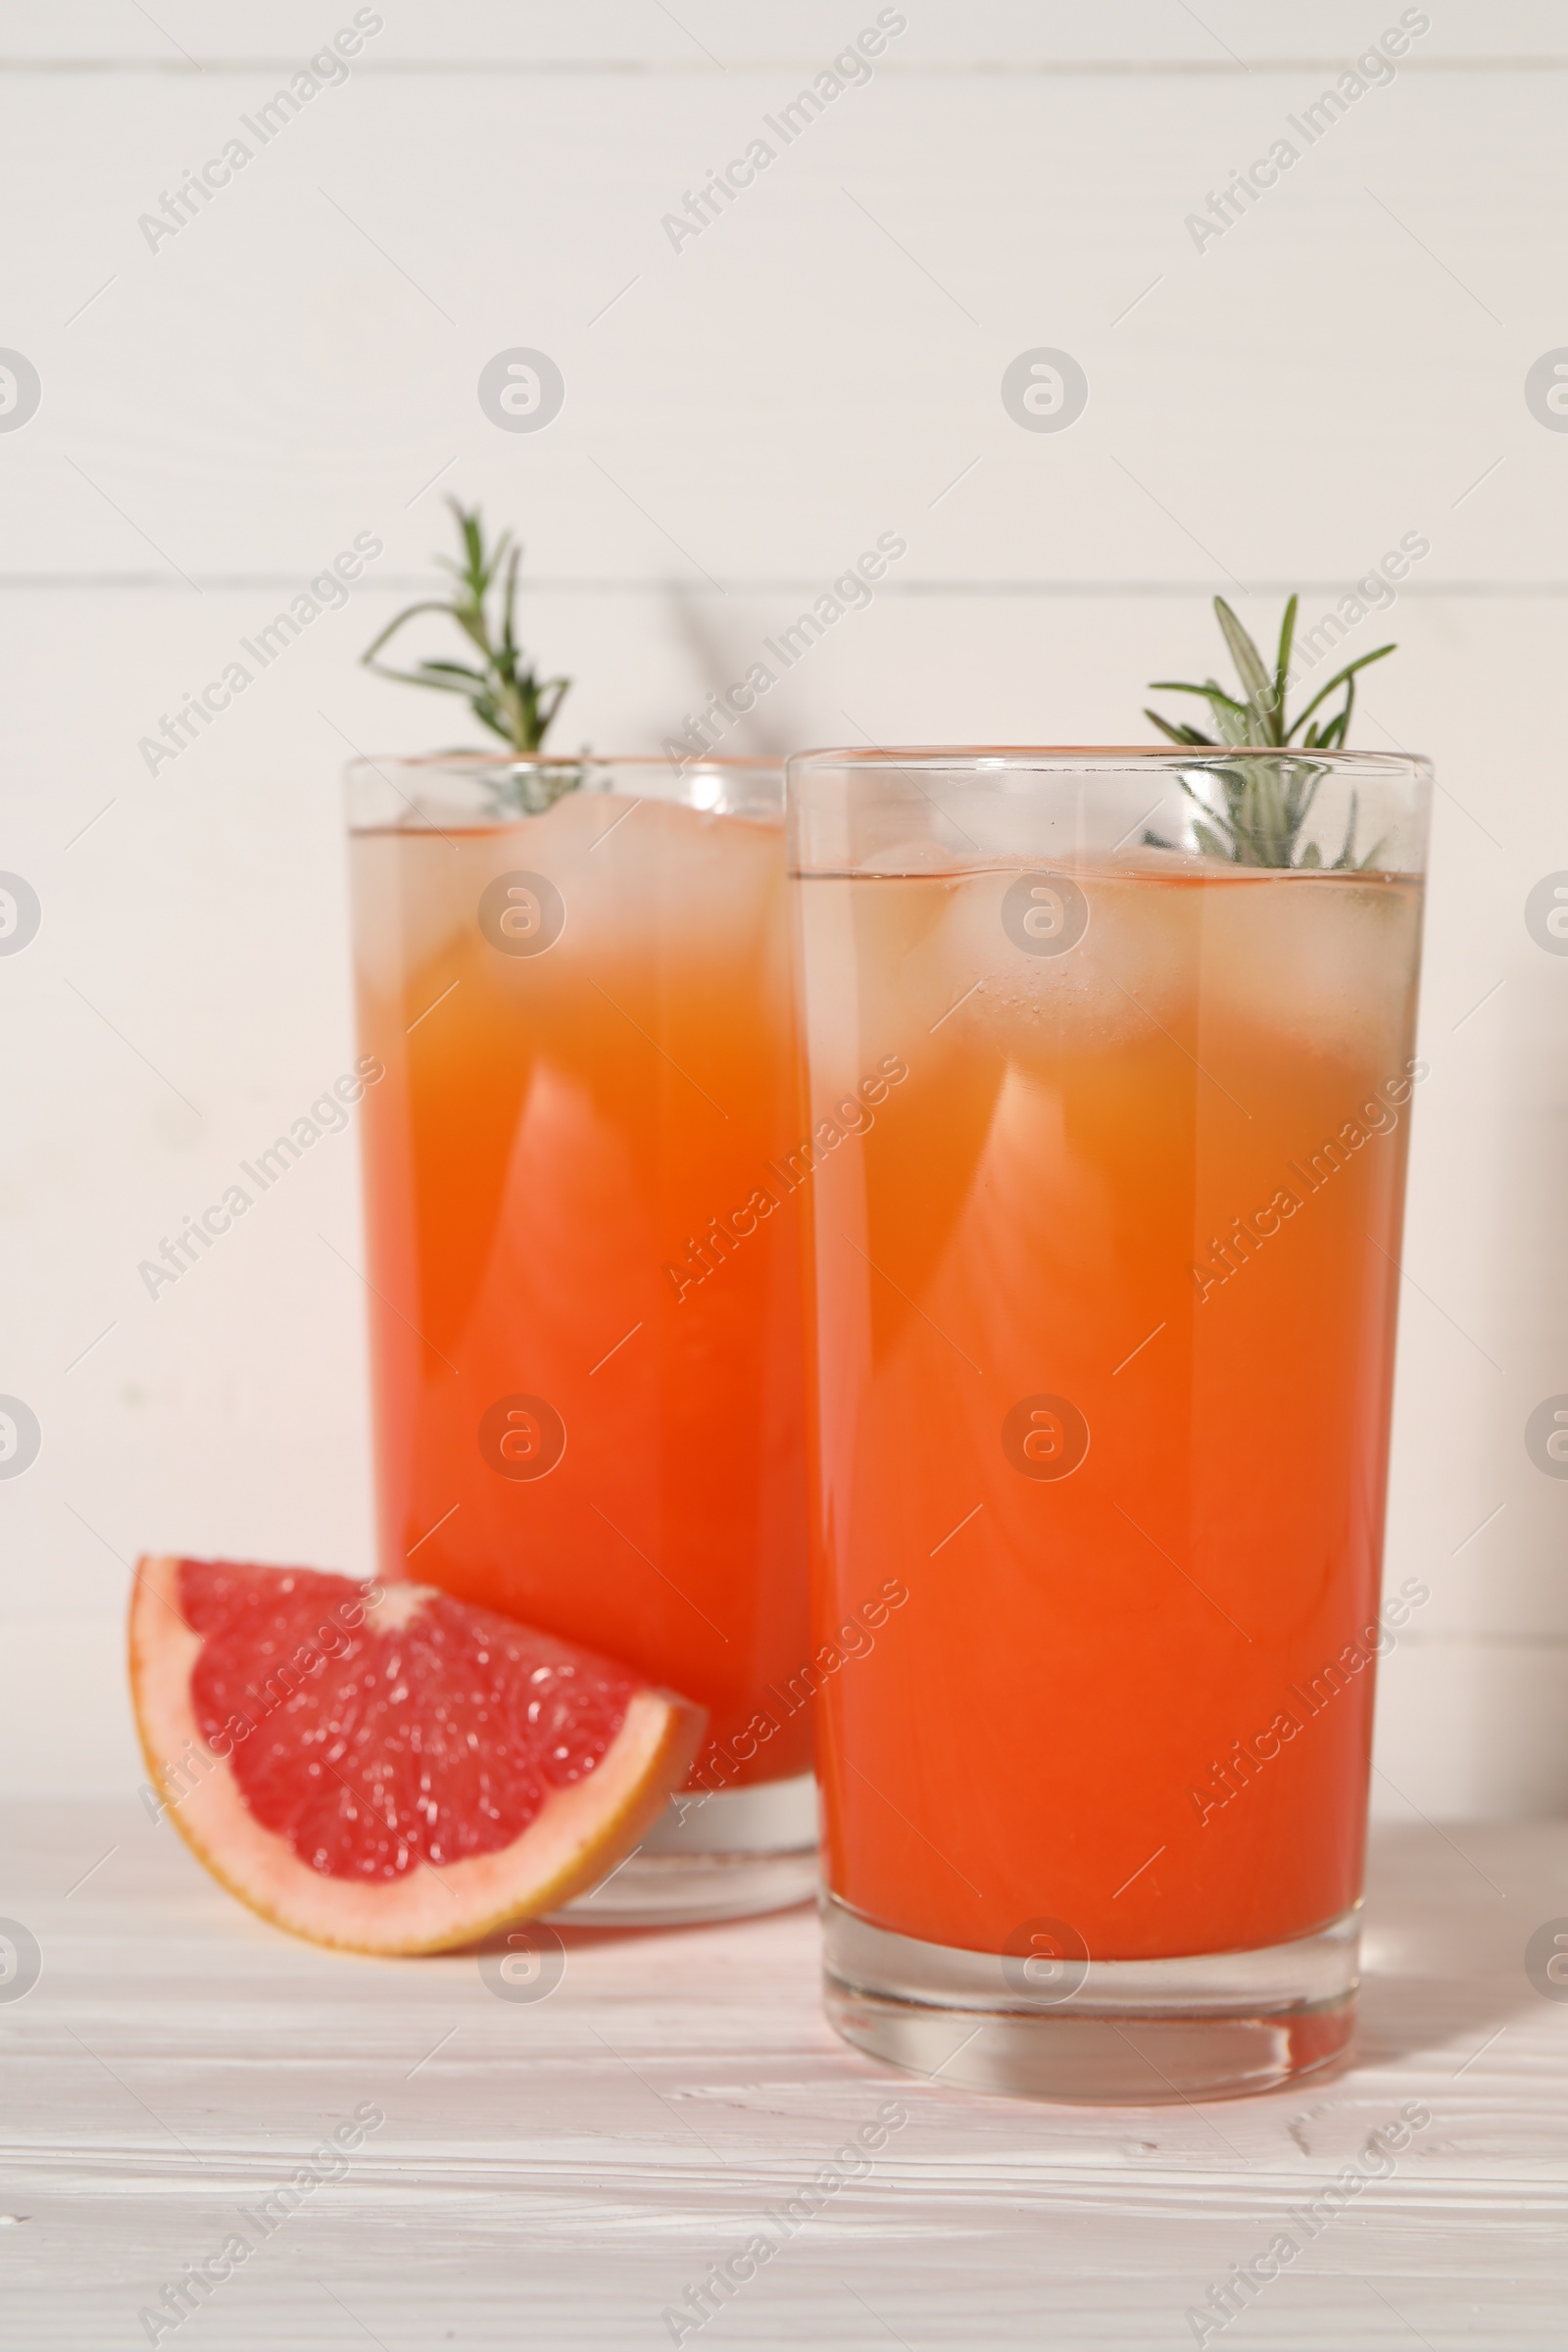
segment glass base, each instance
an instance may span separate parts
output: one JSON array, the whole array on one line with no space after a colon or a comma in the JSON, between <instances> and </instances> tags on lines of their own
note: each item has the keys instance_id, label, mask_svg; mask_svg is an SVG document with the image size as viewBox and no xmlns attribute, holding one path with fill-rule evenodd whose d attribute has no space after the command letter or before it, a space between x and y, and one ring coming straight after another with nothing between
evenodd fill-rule
<instances>
[{"instance_id":1,"label":"glass base","mask_svg":"<svg viewBox=\"0 0 1568 2352\"><path fill-rule=\"evenodd\" d=\"M1068 2103L1151 2105L1266 2091L1328 2067L1346 2053L1353 2034L1358 1952L1359 1905L1308 1937L1272 1947L1144 1961L1050 1960L974 1952L907 1937L873 1926L829 1892L823 1892L825 2003L830 2024L852 2044L880 2060L970 2089Z\"/></svg>"},{"instance_id":2,"label":"glass base","mask_svg":"<svg viewBox=\"0 0 1568 2352\"><path fill-rule=\"evenodd\" d=\"M812 1774L711 1794L678 1794L639 1847L596 1887L548 1917L559 1926L628 1928L710 1923L775 1911L813 1897L818 1883L816 1792Z\"/></svg>"}]
</instances>

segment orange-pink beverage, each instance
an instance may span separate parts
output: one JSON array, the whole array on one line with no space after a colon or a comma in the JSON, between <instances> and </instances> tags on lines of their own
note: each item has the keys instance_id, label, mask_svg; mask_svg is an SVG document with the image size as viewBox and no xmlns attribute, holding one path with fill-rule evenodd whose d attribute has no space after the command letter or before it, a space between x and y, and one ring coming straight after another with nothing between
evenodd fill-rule
<instances>
[{"instance_id":1,"label":"orange-pink beverage","mask_svg":"<svg viewBox=\"0 0 1568 2352\"><path fill-rule=\"evenodd\" d=\"M765 1166L791 1133L790 1021L780 792L776 772L708 780L709 807L671 797L668 770L623 762L533 815L443 799L444 772L398 771L420 813L356 830L352 842L361 1037L388 1073L366 1101L366 1178L381 1552L385 1574L416 1576L618 1657L706 1706L710 1724L693 1785L725 1792L797 1777L809 1767L809 1709L784 1714L770 1690L799 1668L807 1643L797 1205ZM762 1742L745 1732L762 1710L779 1717Z\"/></svg>"},{"instance_id":2,"label":"orange-pink beverage","mask_svg":"<svg viewBox=\"0 0 1568 2352\"><path fill-rule=\"evenodd\" d=\"M1003 797L920 777L953 823L899 804L909 838L806 846L798 894L809 1098L843 1131L812 1178L810 1340L817 1461L812 1532L818 1640L828 1640L871 1595L900 1592L871 1649L823 1681L820 1735L827 1884L848 1917L926 1946L1066 1963L1143 1963L1295 1944L1342 1922L1359 1900L1379 1609L1385 1489L1413 1040L1422 884L1412 871L1269 871L1133 843L1098 848L1083 814L1034 838ZM874 1105L863 1081L892 1055L907 1073Z\"/></svg>"}]
</instances>

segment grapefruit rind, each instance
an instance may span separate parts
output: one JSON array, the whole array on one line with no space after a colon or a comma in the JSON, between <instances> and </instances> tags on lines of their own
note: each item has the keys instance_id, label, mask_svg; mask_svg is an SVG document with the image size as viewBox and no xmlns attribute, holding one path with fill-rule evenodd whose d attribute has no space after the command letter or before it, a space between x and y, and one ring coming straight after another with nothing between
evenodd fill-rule
<instances>
[{"instance_id":1,"label":"grapefruit rind","mask_svg":"<svg viewBox=\"0 0 1568 2352\"><path fill-rule=\"evenodd\" d=\"M277 1927L323 1946L383 1956L427 1954L469 1946L512 1923L557 1910L603 1880L642 1838L689 1771L706 1725L706 1711L673 1693L649 1687L634 1691L614 1740L589 1778L552 1791L527 1829L507 1847L435 1868L421 1861L404 1879L368 1885L323 1875L303 1862L251 1813L229 1765L208 1748L191 1702L191 1678L203 1642L185 1623L178 1604L179 1558L161 1554L138 1561L129 1614L130 1679L139 1740L151 1780L181 1837L212 1875L241 1901ZM365 1622L373 1628L376 1603L369 1603ZM409 1587L385 1589L401 1600Z\"/></svg>"}]
</instances>

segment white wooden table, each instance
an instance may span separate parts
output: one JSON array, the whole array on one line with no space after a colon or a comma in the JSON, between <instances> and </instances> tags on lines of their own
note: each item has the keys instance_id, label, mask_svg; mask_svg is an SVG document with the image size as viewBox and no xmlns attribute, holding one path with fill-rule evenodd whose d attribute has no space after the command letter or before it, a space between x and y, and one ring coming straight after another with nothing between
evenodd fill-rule
<instances>
[{"instance_id":1,"label":"white wooden table","mask_svg":"<svg viewBox=\"0 0 1568 2352\"><path fill-rule=\"evenodd\" d=\"M1249 2347L1562 2347L1568 2343L1568 2009L1532 1989L1522 1960L1531 1931L1568 1909L1568 1824L1384 1830L1375 1839L1359 2063L1294 2095L1152 2111L1054 2109L961 2093L879 2069L836 2042L819 2014L815 1918L807 1910L719 1930L567 1937L564 1975L548 1999L513 2002L487 1990L474 1958L394 1963L335 1957L284 1939L228 1900L140 1809L60 1805L11 1815L0 1842L0 1911L37 1936L43 1972L25 1998L0 2003L4 2135L0 2197L0 2328L16 2352L108 2352L151 2340L137 2314L238 2231L256 2246L160 2344L236 2347L656 2347L675 2340L663 2313L736 2250L890 2099L909 2120L687 2343L718 2346L1158 2348L1197 2340L1186 2314L1412 2100L1431 2108L1432 2125L1211 2343ZM263 2234L255 2217L331 2132L365 2105L385 2115L348 2161Z\"/></svg>"}]
</instances>

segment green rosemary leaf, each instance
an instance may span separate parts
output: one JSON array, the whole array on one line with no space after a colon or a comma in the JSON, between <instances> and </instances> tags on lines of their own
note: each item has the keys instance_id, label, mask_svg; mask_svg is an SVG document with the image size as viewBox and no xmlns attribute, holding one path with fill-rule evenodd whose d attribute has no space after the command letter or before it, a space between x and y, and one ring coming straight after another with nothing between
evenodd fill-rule
<instances>
[{"instance_id":1,"label":"green rosemary leaf","mask_svg":"<svg viewBox=\"0 0 1568 2352\"><path fill-rule=\"evenodd\" d=\"M1352 790L1348 827L1343 847L1331 870L1337 871L1353 869L1355 864L1353 847L1358 815L1358 795Z\"/></svg>"},{"instance_id":2,"label":"green rosemary leaf","mask_svg":"<svg viewBox=\"0 0 1568 2352\"><path fill-rule=\"evenodd\" d=\"M460 508L455 508L465 548L466 565L469 575L481 570L483 563L483 546L477 510L471 516Z\"/></svg>"},{"instance_id":3,"label":"green rosemary leaf","mask_svg":"<svg viewBox=\"0 0 1568 2352\"><path fill-rule=\"evenodd\" d=\"M418 672L425 677L434 674L459 678L476 683L482 686L485 682L484 673L460 663L427 659L417 664Z\"/></svg>"},{"instance_id":4,"label":"green rosemary leaf","mask_svg":"<svg viewBox=\"0 0 1568 2352\"><path fill-rule=\"evenodd\" d=\"M1196 790L1187 774L1178 771L1177 781L1180 787L1206 817L1213 814L1203 797Z\"/></svg>"},{"instance_id":5,"label":"green rosemary leaf","mask_svg":"<svg viewBox=\"0 0 1568 2352\"><path fill-rule=\"evenodd\" d=\"M1151 709L1145 708L1144 715L1172 742L1180 745L1210 744L1212 740L1194 727L1184 722L1172 724Z\"/></svg>"},{"instance_id":6,"label":"green rosemary leaf","mask_svg":"<svg viewBox=\"0 0 1568 2352\"><path fill-rule=\"evenodd\" d=\"M1225 693L1212 678L1202 684L1173 681L1152 681L1149 689L1152 691L1168 691L1195 695L1208 699L1216 697L1228 703L1231 709L1239 714L1245 716L1246 705Z\"/></svg>"},{"instance_id":7,"label":"green rosemary leaf","mask_svg":"<svg viewBox=\"0 0 1568 2352\"><path fill-rule=\"evenodd\" d=\"M479 509L467 511L451 498L448 502L459 526L462 558L437 557L437 564L458 585L447 600L423 600L403 612L378 634L361 659L365 665L389 679L466 696L474 718L520 756L538 753L571 681L561 676L542 682L515 637L514 618L517 576L522 551L507 529L487 551ZM481 667L426 658L413 669L396 669L375 659L392 637L415 617L436 612L454 620L480 657ZM548 792L540 806L581 782L584 769L564 762L560 773L572 779ZM496 582L502 581L499 631L492 624L488 601Z\"/></svg>"},{"instance_id":8,"label":"green rosemary leaf","mask_svg":"<svg viewBox=\"0 0 1568 2352\"><path fill-rule=\"evenodd\" d=\"M412 671L395 670L377 663L377 674L394 680L440 691L462 694L471 700L473 690L469 685L454 680L433 677L428 674L429 664L423 664Z\"/></svg>"},{"instance_id":9,"label":"green rosemary leaf","mask_svg":"<svg viewBox=\"0 0 1568 2352\"><path fill-rule=\"evenodd\" d=\"M1273 676L1265 668L1255 643L1223 597L1214 597L1214 611L1243 685L1241 701L1214 681L1153 681L1152 690L1201 697L1225 745L1279 756L1250 760L1231 767L1216 763L1206 774L1223 799L1223 811L1181 777L1182 788L1203 813L1193 825L1201 852L1235 863L1266 867L1323 867L1322 849L1301 839L1325 771L1307 755L1345 748L1354 708L1356 675L1396 649L1392 643L1375 649L1341 668L1291 722L1287 720L1286 696L1299 599L1293 594L1284 609ZM1173 743L1201 744L1200 731L1146 709L1145 716ZM1354 856L1356 813L1353 794L1349 829L1333 870L1365 870L1376 850L1357 865ZM1332 715L1313 719L1331 696L1343 688L1345 701ZM1298 734L1296 758L1289 751Z\"/></svg>"},{"instance_id":10,"label":"green rosemary leaf","mask_svg":"<svg viewBox=\"0 0 1568 2352\"><path fill-rule=\"evenodd\" d=\"M1348 740L1348 732L1354 706L1355 694L1355 680L1353 673L1347 680L1345 705L1338 716L1338 742L1342 748Z\"/></svg>"},{"instance_id":11,"label":"green rosemary leaf","mask_svg":"<svg viewBox=\"0 0 1568 2352\"><path fill-rule=\"evenodd\" d=\"M1252 640L1225 600L1217 595L1214 600L1214 611L1244 685L1250 710L1262 731L1257 739L1265 743L1276 740L1268 730L1274 697L1268 674Z\"/></svg>"},{"instance_id":12,"label":"green rosemary leaf","mask_svg":"<svg viewBox=\"0 0 1568 2352\"><path fill-rule=\"evenodd\" d=\"M1291 734L1341 685L1352 679L1356 672L1397 650L1396 645L1392 643L1381 647L1349 663L1332 678L1328 682L1297 717L1285 739L1288 743Z\"/></svg>"},{"instance_id":13,"label":"green rosemary leaf","mask_svg":"<svg viewBox=\"0 0 1568 2352\"><path fill-rule=\"evenodd\" d=\"M1214 722L1223 741L1228 745L1239 746L1248 744L1251 740L1250 711L1244 706L1239 706L1212 683L1206 691Z\"/></svg>"},{"instance_id":14,"label":"green rosemary leaf","mask_svg":"<svg viewBox=\"0 0 1568 2352\"><path fill-rule=\"evenodd\" d=\"M1274 714L1278 733L1275 739L1282 742L1286 739L1283 731L1289 665L1299 597L1294 592L1286 605L1280 631L1274 685Z\"/></svg>"},{"instance_id":15,"label":"green rosemary leaf","mask_svg":"<svg viewBox=\"0 0 1568 2352\"><path fill-rule=\"evenodd\" d=\"M447 612L450 606L435 600L427 600L410 608L388 624L376 637L362 659L363 663L373 666L372 658L379 650L405 622L423 612Z\"/></svg>"},{"instance_id":16,"label":"green rosemary leaf","mask_svg":"<svg viewBox=\"0 0 1568 2352\"><path fill-rule=\"evenodd\" d=\"M522 552L520 547L513 550L508 566L503 611L503 646L509 658L514 662L516 651L514 622L517 575Z\"/></svg>"}]
</instances>

